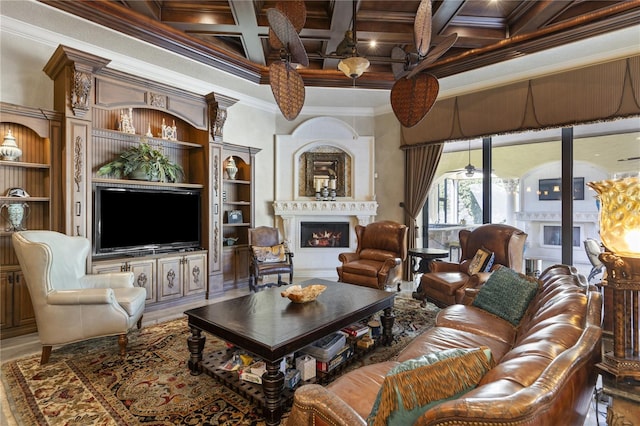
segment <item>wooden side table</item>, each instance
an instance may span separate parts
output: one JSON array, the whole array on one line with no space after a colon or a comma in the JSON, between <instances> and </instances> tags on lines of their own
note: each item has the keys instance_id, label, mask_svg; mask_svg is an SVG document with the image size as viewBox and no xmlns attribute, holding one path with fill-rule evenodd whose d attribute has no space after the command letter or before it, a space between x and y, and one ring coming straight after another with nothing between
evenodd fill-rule
<instances>
[{"instance_id":1,"label":"wooden side table","mask_svg":"<svg viewBox=\"0 0 640 426\"><path fill-rule=\"evenodd\" d=\"M446 258L450 255L448 250L430 248L412 248L407 251L410 258L411 270L414 275L414 282L415 280L415 275L419 274L421 275L427 272L430 272L430 265L433 260L441 258ZM398 285L398 291L400 291L400 285Z\"/></svg>"}]
</instances>

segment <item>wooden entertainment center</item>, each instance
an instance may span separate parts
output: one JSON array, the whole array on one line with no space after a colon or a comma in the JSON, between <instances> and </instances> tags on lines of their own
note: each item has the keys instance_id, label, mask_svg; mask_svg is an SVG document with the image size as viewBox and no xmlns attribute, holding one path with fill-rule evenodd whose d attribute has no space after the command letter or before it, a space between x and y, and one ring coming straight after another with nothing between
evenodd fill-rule
<instances>
[{"instance_id":1,"label":"wooden entertainment center","mask_svg":"<svg viewBox=\"0 0 640 426\"><path fill-rule=\"evenodd\" d=\"M131 253L93 254L88 261L88 271L99 273L114 271L134 271L136 284L147 289L146 309L151 310L221 294L227 289L248 286L248 258L247 231L254 223L254 173L255 155L260 149L223 142L222 131L227 111L237 100L211 93L204 96L107 68L109 60L60 45L43 69L54 82L54 112L2 103L1 136L11 129L24 155L16 161L0 160L0 203L28 202L31 212L24 224L28 230L45 229L86 237L94 242L94 196L96 187L139 189L149 191L193 190L200 193L200 246L177 250L141 250ZM1 290L1 337L6 338L36 331L33 309L11 242L12 231L4 231L9 223L3 219L0 243L2 249L0 278ZM146 141L184 169L184 179L175 183L122 179L96 175L98 168L117 157L123 150ZM153 211L130 211L130 218L143 226L158 225L158 232L169 226L181 226L175 223L156 223ZM135 132L119 131L122 114L129 114ZM232 155L239 170L234 180L230 178L224 168ZM25 189L30 197L18 198L4 196L11 187ZM227 218L230 210L242 211L242 222L230 224ZM161 138L162 125L175 126L175 138ZM235 240L233 245L224 244L229 238ZM166 206L170 210L181 206Z\"/></svg>"}]
</instances>

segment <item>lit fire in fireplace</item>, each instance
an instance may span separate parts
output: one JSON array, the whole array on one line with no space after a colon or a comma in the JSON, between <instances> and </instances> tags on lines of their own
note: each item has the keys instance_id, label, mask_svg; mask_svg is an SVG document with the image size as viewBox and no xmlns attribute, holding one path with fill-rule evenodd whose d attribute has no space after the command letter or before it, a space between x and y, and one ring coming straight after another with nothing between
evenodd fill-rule
<instances>
[{"instance_id":1,"label":"lit fire in fireplace","mask_svg":"<svg viewBox=\"0 0 640 426\"><path fill-rule=\"evenodd\" d=\"M349 247L349 222L301 222L301 245L304 247Z\"/></svg>"},{"instance_id":2,"label":"lit fire in fireplace","mask_svg":"<svg viewBox=\"0 0 640 426\"><path fill-rule=\"evenodd\" d=\"M318 246L323 247L333 247L340 246L340 240L342 236L341 232L336 233L326 231L322 233L312 233L312 238L307 242L308 246L314 247Z\"/></svg>"}]
</instances>

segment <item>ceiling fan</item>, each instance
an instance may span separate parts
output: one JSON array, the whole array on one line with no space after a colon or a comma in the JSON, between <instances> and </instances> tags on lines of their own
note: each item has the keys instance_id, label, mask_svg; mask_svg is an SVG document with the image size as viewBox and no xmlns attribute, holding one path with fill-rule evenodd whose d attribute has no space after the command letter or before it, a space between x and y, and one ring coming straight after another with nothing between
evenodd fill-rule
<instances>
[{"instance_id":1,"label":"ceiling fan","mask_svg":"<svg viewBox=\"0 0 640 426\"><path fill-rule=\"evenodd\" d=\"M272 47L280 50L280 62L274 62L269 67L269 79L273 95L284 117L290 121L295 119L299 114L304 104L305 94L305 89L303 80L296 70L298 66L308 67L309 63L308 57L302 42L298 34L301 30L306 20L306 9L304 1L277 2L276 8L271 8L266 11L269 27L269 41Z\"/></svg>"},{"instance_id":2,"label":"ceiling fan","mask_svg":"<svg viewBox=\"0 0 640 426\"><path fill-rule=\"evenodd\" d=\"M429 73L421 73L427 66L435 61L450 49L456 41L458 36L454 33L447 36L430 52L432 25L432 11L431 0L422 0L419 5L414 23L414 42L417 52L409 53L398 47L392 49L392 60L399 62L391 64L397 80L391 91L391 106L398 120L406 127L412 127L419 123L431 109L437 98L439 90L439 84L437 78Z\"/></svg>"},{"instance_id":3,"label":"ceiling fan","mask_svg":"<svg viewBox=\"0 0 640 426\"><path fill-rule=\"evenodd\" d=\"M468 152L468 163L465 167L461 169L451 170L445 173L454 173L465 172L465 176L470 178L473 177L476 172L482 172L482 170L477 168L471 163L470 148L470 142L472 141L469 141Z\"/></svg>"}]
</instances>

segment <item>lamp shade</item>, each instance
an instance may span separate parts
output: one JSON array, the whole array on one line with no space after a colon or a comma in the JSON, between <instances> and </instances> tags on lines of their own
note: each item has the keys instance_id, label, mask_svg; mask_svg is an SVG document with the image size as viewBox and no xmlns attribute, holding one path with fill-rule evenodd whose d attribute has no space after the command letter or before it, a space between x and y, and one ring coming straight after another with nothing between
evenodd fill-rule
<instances>
[{"instance_id":1,"label":"lamp shade","mask_svg":"<svg viewBox=\"0 0 640 426\"><path fill-rule=\"evenodd\" d=\"M612 252L620 256L640 258L640 176L586 183L588 186L595 190L600 201L600 237L605 247Z\"/></svg>"},{"instance_id":2,"label":"lamp shade","mask_svg":"<svg viewBox=\"0 0 640 426\"><path fill-rule=\"evenodd\" d=\"M362 73L366 71L370 65L370 62L366 58L357 56L353 56L341 60L338 65L338 69L342 71L346 76L354 79L360 77Z\"/></svg>"}]
</instances>

